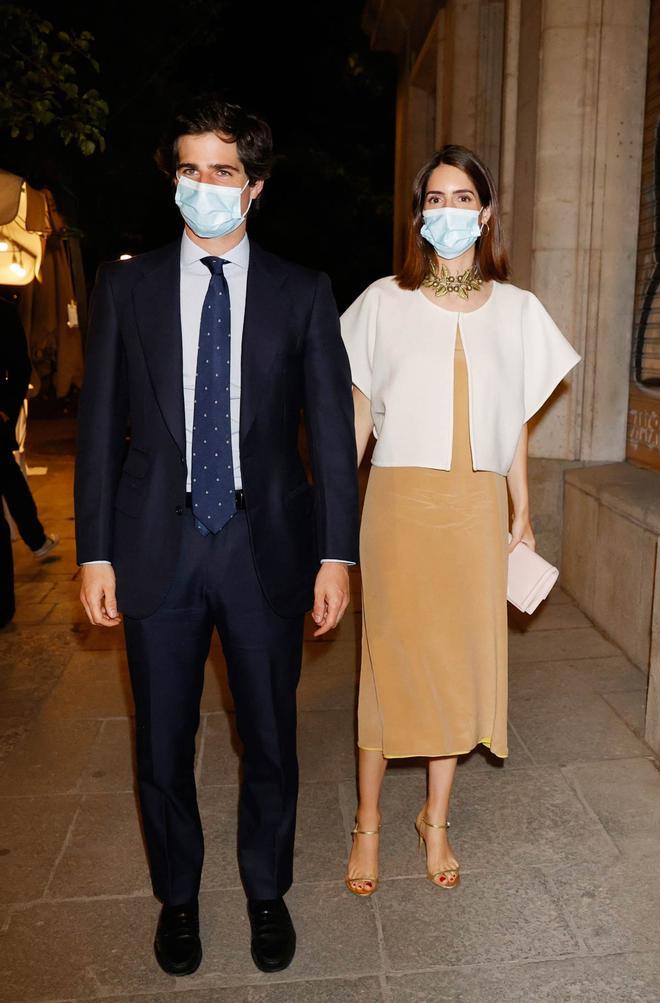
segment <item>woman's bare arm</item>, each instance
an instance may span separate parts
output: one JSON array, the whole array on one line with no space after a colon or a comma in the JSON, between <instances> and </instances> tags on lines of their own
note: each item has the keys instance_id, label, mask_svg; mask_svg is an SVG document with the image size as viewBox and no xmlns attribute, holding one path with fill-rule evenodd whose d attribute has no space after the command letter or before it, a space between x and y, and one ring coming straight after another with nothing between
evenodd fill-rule
<instances>
[{"instance_id":1,"label":"woman's bare arm","mask_svg":"<svg viewBox=\"0 0 660 1003\"><path fill-rule=\"evenodd\" d=\"M369 399L355 386L353 386L353 398L355 417L355 432L357 452L357 458L358 466L360 465L364 456L368 443L373 431L373 422L371 412L371 404Z\"/></svg>"},{"instance_id":2,"label":"woman's bare arm","mask_svg":"<svg viewBox=\"0 0 660 1003\"><path fill-rule=\"evenodd\" d=\"M535 540L530 521L529 508L527 461L528 451L528 431L526 423L522 428L512 465L506 478L514 509L511 531L512 539L508 550L512 550L521 540L531 549L535 551Z\"/></svg>"}]
</instances>

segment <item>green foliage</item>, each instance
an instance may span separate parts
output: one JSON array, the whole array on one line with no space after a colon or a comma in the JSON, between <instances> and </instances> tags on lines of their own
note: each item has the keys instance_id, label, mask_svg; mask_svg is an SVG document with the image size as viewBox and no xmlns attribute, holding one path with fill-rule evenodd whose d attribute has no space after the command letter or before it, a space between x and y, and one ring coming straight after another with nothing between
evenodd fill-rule
<instances>
[{"instance_id":1,"label":"green foliage","mask_svg":"<svg viewBox=\"0 0 660 1003\"><path fill-rule=\"evenodd\" d=\"M86 89L82 81L98 74L100 68L91 51L92 35L85 31L79 33L60 31L34 11L9 4L0 4L0 22L3 26L3 40L0 49L0 129L15 139L32 140L37 132L47 130L56 135L66 147L72 143L86 157L98 149L104 151L103 133L109 108L96 89Z\"/></svg>"}]
</instances>

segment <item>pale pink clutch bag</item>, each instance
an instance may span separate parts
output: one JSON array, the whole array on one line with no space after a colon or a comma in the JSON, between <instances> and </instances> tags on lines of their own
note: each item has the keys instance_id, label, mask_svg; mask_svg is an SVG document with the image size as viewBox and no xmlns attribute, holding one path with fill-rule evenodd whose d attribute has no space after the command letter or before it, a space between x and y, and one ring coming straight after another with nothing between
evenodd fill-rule
<instances>
[{"instance_id":1,"label":"pale pink clutch bag","mask_svg":"<svg viewBox=\"0 0 660 1003\"><path fill-rule=\"evenodd\" d=\"M548 595L556 581L559 573L557 569L521 542L515 548L508 556L507 600L523 613L531 614Z\"/></svg>"}]
</instances>

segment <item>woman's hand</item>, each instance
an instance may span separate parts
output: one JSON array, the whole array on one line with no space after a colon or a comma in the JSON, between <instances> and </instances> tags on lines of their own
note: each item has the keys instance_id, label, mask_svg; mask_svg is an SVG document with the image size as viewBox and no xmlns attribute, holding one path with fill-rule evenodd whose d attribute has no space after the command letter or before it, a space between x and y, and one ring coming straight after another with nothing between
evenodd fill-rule
<instances>
[{"instance_id":1,"label":"woman's hand","mask_svg":"<svg viewBox=\"0 0 660 1003\"><path fill-rule=\"evenodd\" d=\"M514 515L511 530L511 539L508 552L511 553L518 543L522 542L528 546L534 552L536 548L536 544L534 535L528 515Z\"/></svg>"}]
</instances>

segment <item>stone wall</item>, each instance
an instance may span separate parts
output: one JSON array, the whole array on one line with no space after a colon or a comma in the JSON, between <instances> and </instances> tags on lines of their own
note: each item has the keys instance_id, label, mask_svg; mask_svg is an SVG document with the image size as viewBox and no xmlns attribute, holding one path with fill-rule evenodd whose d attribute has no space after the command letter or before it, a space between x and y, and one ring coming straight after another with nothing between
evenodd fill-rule
<instances>
[{"instance_id":1,"label":"stone wall","mask_svg":"<svg viewBox=\"0 0 660 1003\"><path fill-rule=\"evenodd\" d=\"M530 499L530 508L538 552L547 560L561 569L562 531L564 512L564 472L584 466L583 462L530 457L528 470Z\"/></svg>"},{"instance_id":2,"label":"stone wall","mask_svg":"<svg viewBox=\"0 0 660 1003\"><path fill-rule=\"evenodd\" d=\"M660 754L660 473L640 469L627 463L617 463L566 472L561 584L600 629L619 645L634 664L650 675L646 719L646 741Z\"/></svg>"}]
</instances>

